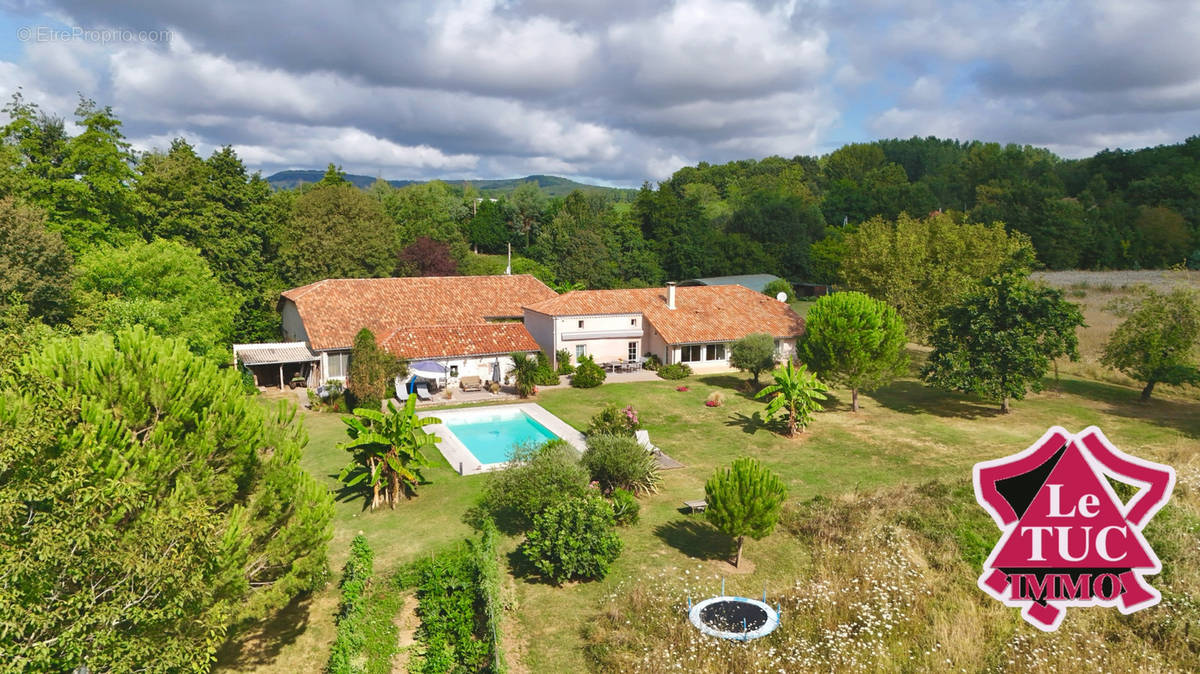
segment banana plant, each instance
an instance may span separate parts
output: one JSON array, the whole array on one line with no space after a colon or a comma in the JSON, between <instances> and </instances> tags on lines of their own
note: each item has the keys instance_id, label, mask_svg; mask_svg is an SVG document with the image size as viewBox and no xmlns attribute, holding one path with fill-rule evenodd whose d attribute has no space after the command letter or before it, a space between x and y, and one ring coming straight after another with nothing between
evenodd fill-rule
<instances>
[{"instance_id":1,"label":"banana plant","mask_svg":"<svg viewBox=\"0 0 1200 674\"><path fill-rule=\"evenodd\" d=\"M785 366L772 373L775 383L764 388L756 394L755 399L767 398L766 417L770 419L780 412L785 410L788 416L787 427L789 436L795 436L798 428L801 433L812 420L812 414L821 407L819 401L827 399L825 393L830 389L802 364L797 369L789 358Z\"/></svg>"},{"instance_id":2,"label":"banana plant","mask_svg":"<svg viewBox=\"0 0 1200 674\"><path fill-rule=\"evenodd\" d=\"M410 497L415 496L417 485L425 481L420 469L429 465L422 451L435 447L441 438L420 429L442 421L433 417L420 418L415 414L416 394L410 394L403 408L397 409L393 402L389 400L387 413L367 408L356 408L353 412L354 416L344 418L350 440L338 446L352 455L352 459L340 472L338 479L350 487L365 482L372 488L371 508L375 509L384 503L393 509L401 496Z\"/></svg>"}]
</instances>

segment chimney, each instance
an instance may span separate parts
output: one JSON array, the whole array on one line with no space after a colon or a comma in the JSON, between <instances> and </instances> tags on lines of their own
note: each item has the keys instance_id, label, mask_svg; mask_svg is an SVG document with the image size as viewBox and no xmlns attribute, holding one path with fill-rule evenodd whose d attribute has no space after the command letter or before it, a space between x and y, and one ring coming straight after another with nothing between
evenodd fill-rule
<instances>
[{"instance_id":1,"label":"chimney","mask_svg":"<svg viewBox=\"0 0 1200 674\"><path fill-rule=\"evenodd\" d=\"M670 310L675 310L676 282L667 282L668 298L667 305Z\"/></svg>"}]
</instances>

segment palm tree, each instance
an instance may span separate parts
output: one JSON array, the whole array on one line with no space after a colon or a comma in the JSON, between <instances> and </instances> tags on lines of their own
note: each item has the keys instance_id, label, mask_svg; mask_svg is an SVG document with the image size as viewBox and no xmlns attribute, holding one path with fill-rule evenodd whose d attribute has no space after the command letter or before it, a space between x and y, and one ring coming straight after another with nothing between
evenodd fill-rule
<instances>
[{"instance_id":1,"label":"palm tree","mask_svg":"<svg viewBox=\"0 0 1200 674\"><path fill-rule=\"evenodd\" d=\"M353 454L353 459L340 471L339 480L352 487L366 479L372 488L371 508L374 509L384 502L394 508L402 492L407 498L415 494L416 485L424 480L419 468L429 465L421 451L432 447L442 439L419 430L424 426L440 423L440 419L430 417L420 418L415 415L416 394L410 394L404 407L398 410L389 399L387 414L369 408L355 408L353 417L344 418L350 440L338 446ZM362 467L366 472L355 472Z\"/></svg>"},{"instance_id":2,"label":"palm tree","mask_svg":"<svg viewBox=\"0 0 1200 674\"><path fill-rule=\"evenodd\" d=\"M518 395L523 398L528 397L533 391L536 385L537 359L525 353L515 352L511 354L514 366L509 370L509 374L514 377L514 382Z\"/></svg>"},{"instance_id":3,"label":"palm tree","mask_svg":"<svg viewBox=\"0 0 1200 674\"><path fill-rule=\"evenodd\" d=\"M811 421L813 413L821 407L818 401L828 399L823 393L829 390L827 386L818 380L814 374L808 371L803 363L796 368L790 358L783 367L773 373L774 383L764 388L756 394L755 399L768 398L766 413L768 420L781 410L786 410L788 414L788 436L795 437L798 428L802 432Z\"/></svg>"}]
</instances>

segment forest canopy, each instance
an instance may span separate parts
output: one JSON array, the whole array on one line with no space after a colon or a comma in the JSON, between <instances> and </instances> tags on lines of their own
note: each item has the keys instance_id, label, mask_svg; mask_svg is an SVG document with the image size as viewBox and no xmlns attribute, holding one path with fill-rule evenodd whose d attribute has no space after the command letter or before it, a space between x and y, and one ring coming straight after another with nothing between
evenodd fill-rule
<instances>
[{"instance_id":1,"label":"forest canopy","mask_svg":"<svg viewBox=\"0 0 1200 674\"><path fill-rule=\"evenodd\" d=\"M790 281L855 284L842 261L871 237L907 222L941 218L1030 242L1033 268L1070 269L1200 268L1200 136L1178 144L1135 150L1107 150L1073 161L1032 146L915 137L846 145L825 156L769 157L683 167L656 186L646 182L636 194L579 190L553 198L533 181L503 193L437 181L396 186L381 179L361 190L334 164L315 182L276 190L226 146L203 157L182 137L161 150L137 152L127 143L112 109L83 98L77 108L73 136L67 123L17 94L4 109L9 121L0 130L0 203L9 217L0 218L0 239L9 295L0 302L26 304L30 313L53 325L102 326L79 285L101 288L110 281L95 278L99 258L164 251L160 239L190 247L190 273L220 286L209 308L216 315L233 317L233 327L219 329L218 343L277 340L279 291L331 276L363 277L503 273L511 245L513 273L531 272L557 289L636 287L701 276L770 272ZM32 241L45 262L32 263L19 254ZM151 324L126 311L118 322ZM65 295L74 277L76 285L72 303ZM157 264L147 259L135 265L149 270ZM211 336L180 335L200 343Z\"/></svg>"}]
</instances>

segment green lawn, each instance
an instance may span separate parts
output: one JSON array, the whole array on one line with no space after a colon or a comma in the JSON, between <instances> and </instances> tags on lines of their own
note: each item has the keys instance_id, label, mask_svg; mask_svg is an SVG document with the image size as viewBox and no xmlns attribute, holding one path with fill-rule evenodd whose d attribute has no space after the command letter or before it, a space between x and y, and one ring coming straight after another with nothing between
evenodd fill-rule
<instances>
[{"instance_id":1,"label":"green lawn","mask_svg":"<svg viewBox=\"0 0 1200 674\"><path fill-rule=\"evenodd\" d=\"M527 577L508 579L514 607L505 630L510 662L517 662L516 671L583 671L588 666L583 657L584 627L595 618L607 596L653 574L681 575L684 570L709 578L715 590L722 575L738 590L752 594L766 586L790 586L810 561L795 537L779 535L746 544L744 568L736 572L722 559L729 545L698 517L679 512L682 500L703 497L703 482L717 468L744 454L756 457L782 475L793 503L817 495L832 496L889 484L919 484L935 478L959 485L968 484L973 463L1023 450L1053 424L1075 431L1096 423L1122 450L1179 467L1194 460L1200 437L1200 404L1184 400L1159 400L1147 405L1137 403L1134 389L1065 377L1060 393L1048 392L1014 404L1014 413L1001 417L992 405L930 390L914 380L903 380L861 399L863 410L849 413L848 392L840 391L804 436L793 441L779 436L757 416L763 406L745 394L746 377L733 373L695 376L682 382L659 381L604 385L592 390L560 389L542 392L536 402L581 430L593 414L607 402L635 406L654 443L688 467L666 473L661 493L642 499L642 521L622 533L625 549L606 581L552 587ZM363 512L361 495L348 493L339 499L330 561L339 570L351 538L361 530L376 550L376 570L386 570L470 535L461 516L477 496L486 476L460 477L439 457L420 495L393 511ZM259 634L241 639L242 650L227 649L221 661L227 668L260 671L310 671L321 667L331 637L336 588L332 585ZM311 440L304 465L333 489L345 456L333 446L343 438L343 424L333 415L304 414ZM726 394L724 407L706 408L703 400L714 390ZM505 548L513 550L519 541L508 539ZM691 387L686 393L674 390L680 383Z\"/></svg>"}]
</instances>

